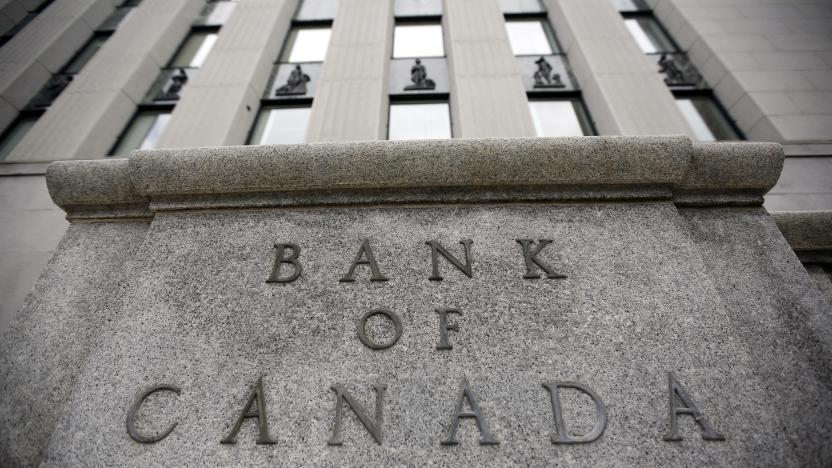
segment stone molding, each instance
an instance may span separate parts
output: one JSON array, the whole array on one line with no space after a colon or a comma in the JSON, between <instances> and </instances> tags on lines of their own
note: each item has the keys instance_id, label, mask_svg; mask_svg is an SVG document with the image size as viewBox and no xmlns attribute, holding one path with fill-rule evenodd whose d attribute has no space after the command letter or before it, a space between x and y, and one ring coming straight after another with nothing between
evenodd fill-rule
<instances>
[{"instance_id":1,"label":"stone molding","mask_svg":"<svg viewBox=\"0 0 832 468\"><path fill-rule=\"evenodd\" d=\"M832 211L818 211L816 212L785 212L773 213L772 216L783 235L803 263L823 263L832 264Z\"/></svg>"},{"instance_id":2,"label":"stone molding","mask_svg":"<svg viewBox=\"0 0 832 468\"><path fill-rule=\"evenodd\" d=\"M322 143L295 145L217 147L136 151L127 159L54 162L47 172L47 183L54 202L67 211L69 220L146 217L159 210L249 208L289 206L418 203L454 203L548 201L674 200L678 205L762 205L763 195L775 185L783 165L783 147L774 143L725 143L693 144L687 136L660 137L494 138L383 142Z\"/></svg>"}]
</instances>

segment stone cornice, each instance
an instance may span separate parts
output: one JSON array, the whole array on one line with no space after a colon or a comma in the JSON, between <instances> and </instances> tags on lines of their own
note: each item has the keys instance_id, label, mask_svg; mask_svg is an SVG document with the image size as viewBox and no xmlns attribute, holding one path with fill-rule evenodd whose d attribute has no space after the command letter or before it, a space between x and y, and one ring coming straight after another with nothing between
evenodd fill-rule
<instances>
[{"instance_id":1,"label":"stone cornice","mask_svg":"<svg viewBox=\"0 0 832 468\"><path fill-rule=\"evenodd\" d=\"M815 212L780 212L771 214L777 225L792 248L801 260L805 263L832 263L832 211L817 211Z\"/></svg>"},{"instance_id":2,"label":"stone cornice","mask_svg":"<svg viewBox=\"0 0 832 468\"><path fill-rule=\"evenodd\" d=\"M129 160L65 161L51 164L46 176L54 202L66 210L70 219L150 216L154 211L181 209L212 209L288 206L413 203L473 203L523 201L592 201L672 199L680 205L761 205L765 193L776 183L784 160L781 146L773 143L729 143L693 144L686 136L663 137L499 138L388 142L323 143L300 145L242 146L135 151Z\"/></svg>"}]
</instances>

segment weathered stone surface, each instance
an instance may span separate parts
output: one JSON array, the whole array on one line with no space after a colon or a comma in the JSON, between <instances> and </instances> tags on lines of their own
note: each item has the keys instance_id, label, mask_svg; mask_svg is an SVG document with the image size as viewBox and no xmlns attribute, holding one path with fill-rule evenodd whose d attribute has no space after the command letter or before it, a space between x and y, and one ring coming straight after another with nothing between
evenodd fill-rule
<instances>
[{"instance_id":1,"label":"weathered stone surface","mask_svg":"<svg viewBox=\"0 0 832 468\"><path fill-rule=\"evenodd\" d=\"M147 199L136 191L131 181L127 159L115 159L109 160L59 161L51 164L47 171L47 183L50 194L54 202L66 211L69 219L98 218L115 218L148 217L152 215L147 207Z\"/></svg>"},{"instance_id":2,"label":"weathered stone surface","mask_svg":"<svg viewBox=\"0 0 832 468\"><path fill-rule=\"evenodd\" d=\"M457 464L554 463L653 465L689 463L740 465L818 463L829 456L828 378L815 364L830 353L824 346L787 347L811 329L786 320L799 290L781 298L787 306L770 308L775 327L746 328L756 310L736 310L736 297L724 296L701 245L690 241L688 225L670 202L573 206L317 209L158 214L142 248L121 316L110 324L84 368L67 413L52 437L48 461L57 464L256 464L429 463ZM599 441L581 446L554 446L550 441L553 414L542 381L577 380L593 388L609 408L609 424ZM370 409L373 384L386 384L383 445L378 446L352 415L346 417L343 447L328 447L334 416L334 395L329 386L342 384ZM681 416L682 443L667 442L667 372L674 372L726 442L704 442L689 417ZM468 377L499 446L480 446L473 421L462 422L456 447L441 446L463 377ZM254 421L244 424L237 446L219 444L244 406L250 388L261 375L268 395L270 426L278 444L258 447ZM152 433L179 422L172 435L155 445L139 445L125 435L125 413L138 391L162 382L182 387L182 396L159 395L141 416L141 428ZM401 315L404 332L398 344L377 352L364 347L356 337L355 321L366 311L383 306ZM426 240L436 239L459 256L459 238L473 238L474 276L471 280L445 262L442 282L429 282L430 258ZM515 238L555 238L543 257L569 278L554 280L523 280L524 266ZM300 244L304 275L290 284L267 284L275 241ZM365 236L369 238L387 282L370 282L368 267L360 267L356 283L340 283ZM460 331L451 333L452 351L436 351L439 335L436 307L458 307ZM579 433L593 425L591 402L583 397L564 399L570 428ZM806 410L818 407L818 416L807 419ZM799 388L781 376L798 377ZM774 359L770 352L789 352ZM788 439L800 434L799 445Z\"/></svg>"},{"instance_id":3,"label":"weathered stone surface","mask_svg":"<svg viewBox=\"0 0 832 468\"><path fill-rule=\"evenodd\" d=\"M832 211L816 211L814 212L783 212L772 214L778 227L803 262L832 264Z\"/></svg>"},{"instance_id":4,"label":"weathered stone surface","mask_svg":"<svg viewBox=\"0 0 832 468\"><path fill-rule=\"evenodd\" d=\"M119 314L120 306L116 298L124 284L121 272L129 269L129 262L139 247L148 227L147 223L134 222L130 223L72 224L13 324L0 341L0 456L0 466L37 465L57 421L66 409L65 403L75 385L79 370L100 337L103 325Z\"/></svg>"},{"instance_id":5,"label":"weathered stone surface","mask_svg":"<svg viewBox=\"0 0 832 468\"><path fill-rule=\"evenodd\" d=\"M782 151L775 145L693 145L685 138L592 138L584 139L512 139L213 148L134 153L132 160L52 167L49 187L79 229L101 230L87 246L101 256L121 245L114 242L120 217L138 206L154 217L148 230L127 237L131 247L117 266L104 264L93 297L108 296L107 306L71 307L66 324L58 314L17 324L24 337L2 349L4 388L1 440L6 459L53 465L161 465L303 464L576 465L822 465L832 457L832 312L769 216L759 206L782 164ZM609 421L597 441L575 445L552 444L553 410L544 382L576 381L591 388L604 403ZM385 385L381 443L344 407L342 446L331 446L336 397L333 386L342 384L374 422L374 386ZM680 442L668 441L668 374L673 373L724 441L705 441L691 415L679 415ZM357 337L356 320L381 307L401 317L402 337L388 349L370 350ZM460 445L443 445L465 378L498 445L480 445L475 421L463 419L456 435ZM585 394L562 389L564 418L569 435L586 434L595 423L595 406ZM256 420L245 420L234 444L223 443L261 377L270 430L259 445ZM269 282L278 242L298 244L303 272L293 283ZM564 278L528 279L519 239L552 239L539 256ZM182 390L152 394L137 412L135 430L151 438L177 423L169 436L156 443L139 443L127 434L127 414L137 395L162 383ZM464 264L462 239L472 239L471 278L439 256L441 281L432 281L431 241L438 241ZM49 357L30 365L60 381L38 399L26 400L36 386L19 354L35 350ZM387 281L370 281L370 267L358 265L354 282L342 282L366 238ZM63 368L61 340L37 340L40 329L48 339L61 327L82 328ZM50 289L36 291L32 303L79 285L47 272ZM453 349L440 351L440 308L457 308L447 319L460 329L447 332ZM394 335L379 317L369 319L368 334L383 342ZM78 322L74 317L101 309L98 323ZM51 267L73 252L62 246ZM277 279L290 275L292 266L283 263ZM99 224L77 224L93 216ZM34 424L18 427L29 414Z\"/></svg>"}]
</instances>

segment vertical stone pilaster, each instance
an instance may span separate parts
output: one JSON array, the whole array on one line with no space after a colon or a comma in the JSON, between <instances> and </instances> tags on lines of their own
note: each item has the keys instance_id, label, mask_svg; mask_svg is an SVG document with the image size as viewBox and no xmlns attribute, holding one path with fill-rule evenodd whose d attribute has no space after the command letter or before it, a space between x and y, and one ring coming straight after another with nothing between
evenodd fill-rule
<instances>
[{"instance_id":1,"label":"vertical stone pilaster","mask_svg":"<svg viewBox=\"0 0 832 468\"><path fill-rule=\"evenodd\" d=\"M582 95L600 135L636 135L693 134L676 106L673 96L662 80L655 67L643 53L624 25L620 13L606 0L545 0L550 20L567 55L575 75L582 89Z\"/></svg>"},{"instance_id":2,"label":"vertical stone pilaster","mask_svg":"<svg viewBox=\"0 0 832 468\"><path fill-rule=\"evenodd\" d=\"M60 70L63 66L89 38L101 22L114 10L115 2L111 0L73 0L71 1L56 1L39 14L10 41L0 49L0 112L0 131L6 128L50 78L52 74Z\"/></svg>"},{"instance_id":3,"label":"vertical stone pilaster","mask_svg":"<svg viewBox=\"0 0 832 468\"><path fill-rule=\"evenodd\" d=\"M297 7L298 0L278 0L270 2L240 2L231 17L220 31L217 41L202 67L185 89L159 142L158 147L214 146L244 144L255 117L274 62L290 26L292 16Z\"/></svg>"},{"instance_id":4,"label":"vertical stone pilaster","mask_svg":"<svg viewBox=\"0 0 832 468\"><path fill-rule=\"evenodd\" d=\"M339 5L326 58L322 68L321 78L312 107L312 111L306 138L308 142L377 140L385 138L388 109L387 78L392 47L393 2L388 0L341 0Z\"/></svg>"},{"instance_id":5,"label":"vertical stone pilaster","mask_svg":"<svg viewBox=\"0 0 832 468\"><path fill-rule=\"evenodd\" d=\"M503 15L496 0L447 0L444 5L443 24L448 58L451 87L451 104L453 136L466 138L535 136L535 131L528 107L528 103L505 29Z\"/></svg>"},{"instance_id":6,"label":"vertical stone pilaster","mask_svg":"<svg viewBox=\"0 0 832 468\"><path fill-rule=\"evenodd\" d=\"M201 0L145 0L117 30L17 146L6 160L11 161L48 161L60 159L91 159L105 157L135 111L136 107L186 35L192 22L204 4Z\"/></svg>"}]
</instances>

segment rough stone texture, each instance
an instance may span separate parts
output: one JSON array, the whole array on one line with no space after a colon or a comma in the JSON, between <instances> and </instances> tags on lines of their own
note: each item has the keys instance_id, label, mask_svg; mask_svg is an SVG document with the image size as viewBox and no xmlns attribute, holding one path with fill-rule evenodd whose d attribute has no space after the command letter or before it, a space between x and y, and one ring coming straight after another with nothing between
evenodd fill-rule
<instances>
[{"instance_id":1,"label":"rough stone texture","mask_svg":"<svg viewBox=\"0 0 832 468\"><path fill-rule=\"evenodd\" d=\"M689 163L691 143L686 137L580 137L560 138L426 140L394 142L370 142L176 149L160 151L134 152L129 164L133 183L139 193L158 198L177 195L215 194L321 190L420 188L471 188L481 186L519 187L540 185L591 186L600 187L673 185L681 179Z\"/></svg>"},{"instance_id":2,"label":"rough stone texture","mask_svg":"<svg viewBox=\"0 0 832 468\"><path fill-rule=\"evenodd\" d=\"M829 358L832 347L832 302L825 301L788 245L772 219L760 208L724 209L685 209L680 212L689 224L692 239L699 248L700 256L721 298L727 306L727 319L732 320L738 337L746 342L748 348L759 349L766 363L749 361L747 370L766 382L763 400L770 412L755 415L763 425L765 419L782 415L800 415L801 424L793 429L768 433L772 445L783 444L792 448L797 457L792 464L807 466L824 464L830 459L829 446L821 450L812 441L820 433L829 433L828 420L832 410L832 401L815 396L815 391L828 392L832 386L832 362ZM763 464L784 464L767 460Z\"/></svg>"},{"instance_id":3,"label":"rough stone texture","mask_svg":"<svg viewBox=\"0 0 832 468\"><path fill-rule=\"evenodd\" d=\"M130 178L127 159L113 159L109 160L92 160L72 162L60 161L51 164L47 172L47 180L50 194L54 202L66 210L69 218L149 217L151 214L147 208L147 199L136 191Z\"/></svg>"},{"instance_id":4,"label":"rough stone texture","mask_svg":"<svg viewBox=\"0 0 832 468\"><path fill-rule=\"evenodd\" d=\"M828 347L794 341L813 336L801 321L799 288L777 296L766 322L780 327L745 327L759 320L757 308L738 308L737 296L723 295L707 254L688 237L688 226L670 202L657 203L544 206L315 209L157 214L140 253L119 314L102 333L50 443L47 464L216 464L478 464L666 465L671 464L817 464L831 457L830 448ZM611 418L604 434L596 443L571 447L551 445L552 412L541 381L580 380L593 388L606 403ZM326 446L333 425L334 383L344 384L365 405L372 402L371 384L386 383L384 443L379 447L350 414L346 419L344 447ZM682 443L666 443L667 371L674 371L727 442L703 442L689 417L681 418ZM458 447L441 446L462 377L468 377L500 446L479 447L473 421L462 422ZM254 423L245 424L236 447L219 443L243 407L249 387L264 375L272 433L279 439L276 446L256 446ZM374 307L388 307L402 317L405 332L396 346L381 352L365 348L355 337L355 319ZM182 386L182 396L158 395L140 416L140 428L152 433L178 420L174 434L156 445L131 442L124 429L125 412L137 392L159 382ZM460 238L473 238L474 279L443 263L443 282L429 282L430 259L425 240L437 239L458 255ZM561 280L522 280L523 262L515 238L556 238L545 258L569 278ZM301 244L304 274L295 284L265 284L273 258L272 243L286 241ZM371 284L362 268L355 283L339 283L364 237L369 237L388 282ZM437 307L460 307L460 332L450 332L454 351L438 352ZM565 399L571 429L585 431L593 424L587 399ZM783 240L754 247L789 252ZM728 264L726 274L738 277L746 270ZM802 267L791 258L792 274Z\"/></svg>"},{"instance_id":5,"label":"rough stone texture","mask_svg":"<svg viewBox=\"0 0 832 468\"><path fill-rule=\"evenodd\" d=\"M808 265L805 265L807 271L815 283L818 289L829 304L832 305L832 270L827 266L816 264L812 264Z\"/></svg>"},{"instance_id":6,"label":"rough stone texture","mask_svg":"<svg viewBox=\"0 0 832 468\"><path fill-rule=\"evenodd\" d=\"M760 196L773 184L783 156L777 145L692 145L687 138L592 138L331 144L279 147L166 150L135 153L129 161L54 164L49 172L51 190L73 218L78 206L97 206L109 222L74 224L0 352L2 461L46 465L104 465L375 464L663 466L668 465L824 465L832 455L832 311L760 203ZM587 445L552 445L552 408L542 382L573 379L594 388L608 409L609 421L601 438ZM371 409L373 384L386 384L383 444L376 444L349 410L345 412L343 447L327 446L334 419L334 384L342 384L365 406ZM401 198L377 196L373 206L314 206L302 201L289 208L240 209L262 194L329 192L345 202L375 190L385 193L403 188L434 193L432 202L406 205ZM673 372L726 442L704 442L690 416L680 416L681 442L667 442L667 372ZM462 421L456 447L442 446L463 377L468 379L499 446L480 446L473 420ZM401 316L405 331L396 346L378 352L362 346L356 335L356 318L381 306ZM263 376L271 431L277 445L255 445L255 422L246 421L235 446L220 443L242 410L251 387ZM161 383L181 386L182 395L154 394L138 414L137 428L150 436L177 422L169 438L154 444L138 444L126 434L125 415L137 393ZM462 238L473 239L473 279L440 259L443 282L430 281L430 240L437 240L459 258ZM274 261L274 243L300 244L303 275L291 284L266 283ZM540 257L568 278L527 280L518 239L554 239ZM594 424L594 411L587 397L564 389L564 409L569 433L585 433ZM389 282L370 282L368 268L359 266L355 283L341 282L365 237ZM146 199L154 216L150 225L113 222L125 201ZM464 315L450 317L461 329L449 333L454 350L438 351L438 307L457 307ZM441 195L479 188L504 196L501 203L443 201ZM545 184L550 192L536 203L523 203L515 190ZM708 201L708 208L686 208L691 189ZM391 336L384 322L373 321L369 333ZM579 187L595 198L556 197ZM240 205L226 205L223 196L242 197ZM721 196L747 190L745 199ZM165 205L174 197L183 197L180 205Z\"/></svg>"},{"instance_id":7,"label":"rough stone texture","mask_svg":"<svg viewBox=\"0 0 832 468\"><path fill-rule=\"evenodd\" d=\"M820 211L818 212L781 212L773 215L778 227L793 249L804 263L817 263L832 264L832 211Z\"/></svg>"},{"instance_id":8,"label":"rough stone texture","mask_svg":"<svg viewBox=\"0 0 832 468\"><path fill-rule=\"evenodd\" d=\"M677 192L676 203L693 204L707 204L719 201L733 200L758 205L762 203L764 193L776 184L784 162L783 150L780 145L768 143L698 143L693 146L690 166Z\"/></svg>"},{"instance_id":9,"label":"rough stone texture","mask_svg":"<svg viewBox=\"0 0 832 468\"><path fill-rule=\"evenodd\" d=\"M65 402L76 382L79 370L100 335L102 326L118 314L120 310L117 299L119 289L126 284L120 273L130 269L130 260L138 249L147 230L148 223L128 223L72 224L13 324L0 341L0 462L4 466L38 465L55 424L65 410Z\"/></svg>"}]
</instances>

